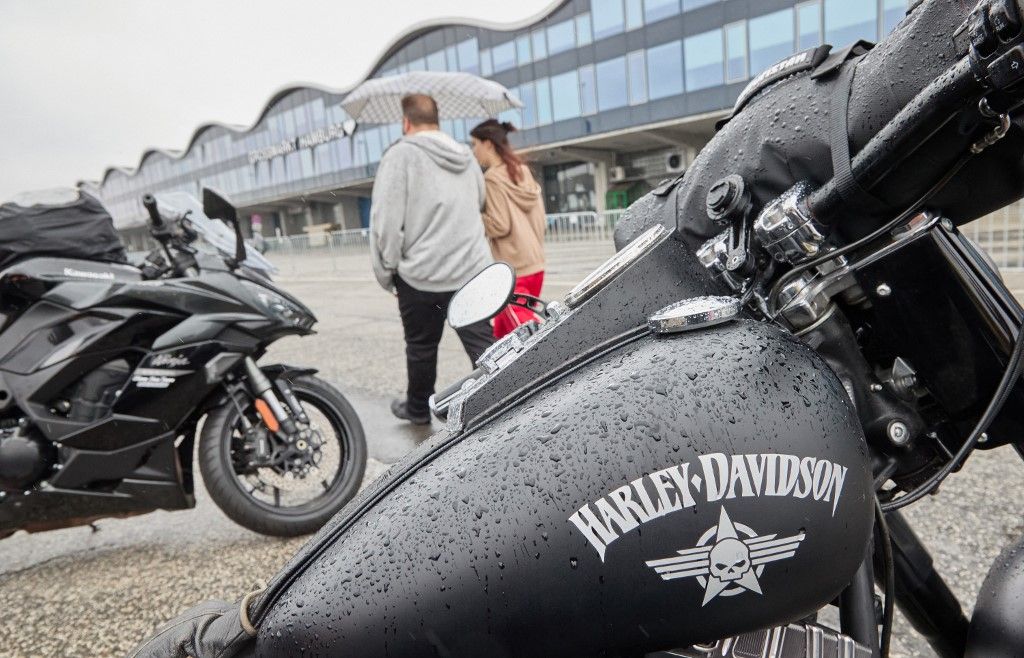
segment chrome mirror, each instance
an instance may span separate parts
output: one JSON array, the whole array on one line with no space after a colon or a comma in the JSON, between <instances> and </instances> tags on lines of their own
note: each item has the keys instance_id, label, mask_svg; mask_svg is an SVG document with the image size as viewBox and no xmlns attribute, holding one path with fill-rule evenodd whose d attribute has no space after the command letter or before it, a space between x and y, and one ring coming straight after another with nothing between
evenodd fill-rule
<instances>
[{"instance_id":1,"label":"chrome mirror","mask_svg":"<svg viewBox=\"0 0 1024 658\"><path fill-rule=\"evenodd\" d=\"M447 313L447 319L450 326L457 329L494 317L508 304L515 287L515 274L513 268L504 262L496 262L481 271L463 286L451 299Z\"/></svg>"}]
</instances>

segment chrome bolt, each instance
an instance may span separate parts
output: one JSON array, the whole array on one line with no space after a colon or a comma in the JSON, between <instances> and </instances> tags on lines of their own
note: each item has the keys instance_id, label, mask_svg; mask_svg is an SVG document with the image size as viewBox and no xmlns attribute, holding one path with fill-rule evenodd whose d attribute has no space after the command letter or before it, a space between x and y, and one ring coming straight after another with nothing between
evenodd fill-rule
<instances>
[{"instance_id":1,"label":"chrome bolt","mask_svg":"<svg viewBox=\"0 0 1024 658\"><path fill-rule=\"evenodd\" d=\"M887 283L882 283L877 286L876 290L876 294L880 297L887 297L891 295L892 291L891 287Z\"/></svg>"},{"instance_id":2,"label":"chrome bolt","mask_svg":"<svg viewBox=\"0 0 1024 658\"><path fill-rule=\"evenodd\" d=\"M903 446L909 441L910 437L909 429L906 424L899 420L893 420L888 424L887 431L888 437L893 444L897 446Z\"/></svg>"},{"instance_id":3,"label":"chrome bolt","mask_svg":"<svg viewBox=\"0 0 1024 658\"><path fill-rule=\"evenodd\" d=\"M987 442L989 438L987 434L988 433L982 433L979 438L978 441L979 444L983 444Z\"/></svg>"},{"instance_id":4,"label":"chrome bolt","mask_svg":"<svg viewBox=\"0 0 1024 658\"><path fill-rule=\"evenodd\" d=\"M883 386L881 384L877 383L872 383L869 388L873 392L879 392L883 390Z\"/></svg>"},{"instance_id":5,"label":"chrome bolt","mask_svg":"<svg viewBox=\"0 0 1024 658\"><path fill-rule=\"evenodd\" d=\"M948 231L953 232L954 228L952 221L947 218L943 218L940 222L942 228Z\"/></svg>"}]
</instances>

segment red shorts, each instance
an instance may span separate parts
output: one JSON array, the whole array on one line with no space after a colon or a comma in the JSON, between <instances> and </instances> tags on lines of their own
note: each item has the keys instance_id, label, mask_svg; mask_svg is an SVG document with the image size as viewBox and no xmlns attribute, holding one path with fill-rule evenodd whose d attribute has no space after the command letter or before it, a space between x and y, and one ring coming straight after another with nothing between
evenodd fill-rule
<instances>
[{"instance_id":1,"label":"red shorts","mask_svg":"<svg viewBox=\"0 0 1024 658\"><path fill-rule=\"evenodd\" d=\"M510 305L504 308L494 319L494 335L496 339L500 338L511 332L520 325L537 317L534 313L522 307ZM540 297L545 272L541 271L536 273L516 278L514 292L526 294L536 297Z\"/></svg>"}]
</instances>

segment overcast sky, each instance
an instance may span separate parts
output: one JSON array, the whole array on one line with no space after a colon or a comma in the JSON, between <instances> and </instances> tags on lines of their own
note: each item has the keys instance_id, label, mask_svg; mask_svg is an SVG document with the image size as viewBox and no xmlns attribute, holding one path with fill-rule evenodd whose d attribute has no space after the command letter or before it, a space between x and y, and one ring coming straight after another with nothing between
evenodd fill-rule
<instances>
[{"instance_id":1,"label":"overcast sky","mask_svg":"<svg viewBox=\"0 0 1024 658\"><path fill-rule=\"evenodd\" d=\"M496 2L492 0L27 0L0 0L0 202L18 191L73 184L79 179L98 179L107 165L135 166L146 147L183 149L196 126L209 120L250 125L275 90L295 82L310 82L341 89L358 82L384 48L414 23L441 17L464 17L506 23L528 18L551 4L551 0Z\"/></svg>"}]
</instances>

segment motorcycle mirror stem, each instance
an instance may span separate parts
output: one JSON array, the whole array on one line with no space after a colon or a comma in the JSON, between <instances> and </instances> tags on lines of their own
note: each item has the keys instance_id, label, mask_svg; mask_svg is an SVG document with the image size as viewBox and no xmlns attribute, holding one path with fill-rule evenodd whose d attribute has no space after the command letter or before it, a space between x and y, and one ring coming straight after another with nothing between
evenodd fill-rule
<instances>
[{"instance_id":1,"label":"motorcycle mirror stem","mask_svg":"<svg viewBox=\"0 0 1024 658\"><path fill-rule=\"evenodd\" d=\"M235 234L235 254L229 265L233 270L242 264L247 258L244 240L235 206L228 200L226 196L211 188L203 188L202 195L203 212L209 217L222 219L230 224Z\"/></svg>"}]
</instances>

